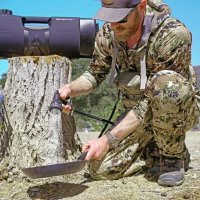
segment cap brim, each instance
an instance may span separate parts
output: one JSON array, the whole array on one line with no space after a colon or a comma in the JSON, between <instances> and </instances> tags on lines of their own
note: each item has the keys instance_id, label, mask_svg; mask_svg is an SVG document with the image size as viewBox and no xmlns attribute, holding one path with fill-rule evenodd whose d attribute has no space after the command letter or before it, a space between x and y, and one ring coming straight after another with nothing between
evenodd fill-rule
<instances>
[{"instance_id":1,"label":"cap brim","mask_svg":"<svg viewBox=\"0 0 200 200\"><path fill-rule=\"evenodd\" d=\"M100 20L107 22L117 22L121 20L127 16L128 14L133 8L109 8L101 7L94 17L93 18L93 19Z\"/></svg>"}]
</instances>

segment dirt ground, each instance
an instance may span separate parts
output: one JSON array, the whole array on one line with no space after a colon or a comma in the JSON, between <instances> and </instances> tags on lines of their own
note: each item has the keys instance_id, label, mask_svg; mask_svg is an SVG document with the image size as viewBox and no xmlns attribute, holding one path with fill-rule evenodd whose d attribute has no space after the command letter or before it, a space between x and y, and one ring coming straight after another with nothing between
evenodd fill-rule
<instances>
[{"instance_id":1,"label":"dirt ground","mask_svg":"<svg viewBox=\"0 0 200 200\"><path fill-rule=\"evenodd\" d=\"M8 178L7 181L0 181L0 200L50 200L64 199L77 200L149 200L179 200L183 199L196 200L200 200L200 132L196 131L192 131L187 134L186 142L191 154L191 159L190 168L186 175L186 180L183 185L176 187L164 187L160 186L154 181L148 181L143 174L139 174L133 176L112 181L94 181L84 178L84 169L79 173L53 178L38 179L32 180L25 177L23 180L19 179ZM83 142L98 135L89 133L80 133L80 136Z\"/></svg>"}]
</instances>

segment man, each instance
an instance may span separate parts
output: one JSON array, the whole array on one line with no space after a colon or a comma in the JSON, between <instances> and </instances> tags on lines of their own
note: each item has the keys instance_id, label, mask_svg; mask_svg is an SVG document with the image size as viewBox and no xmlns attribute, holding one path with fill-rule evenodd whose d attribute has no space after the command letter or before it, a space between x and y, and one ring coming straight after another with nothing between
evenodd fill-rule
<instances>
[{"instance_id":1,"label":"man","mask_svg":"<svg viewBox=\"0 0 200 200\"><path fill-rule=\"evenodd\" d=\"M166 4L159 0L102 0L102 6L94 18L105 21L106 22L98 33L96 37L95 47L92 61L88 69L84 74L74 81L60 88L59 92L62 99L69 97L73 97L91 92L101 83L110 72L110 76L109 83L117 86L121 92L122 96L122 100L127 110L116 122L115 125L100 138L90 141L82 147L83 152L88 152L85 160L90 160L89 171L92 177L96 179L114 179L130 175L134 172L134 164L139 157L144 159L149 169L149 173L158 173L158 183L165 186L176 186L182 184L184 180L184 171L188 168L189 158L189 154L185 145L185 133L195 124L199 112L194 84L195 82L190 64L191 58L191 34L183 24L170 16L170 10ZM66 112L69 112L71 108L63 105Z\"/></svg>"}]
</instances>

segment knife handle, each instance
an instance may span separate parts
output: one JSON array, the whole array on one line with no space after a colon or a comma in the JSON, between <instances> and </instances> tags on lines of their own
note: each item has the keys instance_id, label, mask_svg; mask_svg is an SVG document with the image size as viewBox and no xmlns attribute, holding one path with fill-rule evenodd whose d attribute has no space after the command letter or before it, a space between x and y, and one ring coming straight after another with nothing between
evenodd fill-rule
<instances>
[{"instance_id":1,"label":"knife handle","mask_svg":"<svg viewBox=\"0 0 200 200\"><path fill-rule=\"evenodd\" d=\"M83 153L79 156L77 160L84 160L86 157L88 152L85 152Z\"/></svg>"}]
</instances>

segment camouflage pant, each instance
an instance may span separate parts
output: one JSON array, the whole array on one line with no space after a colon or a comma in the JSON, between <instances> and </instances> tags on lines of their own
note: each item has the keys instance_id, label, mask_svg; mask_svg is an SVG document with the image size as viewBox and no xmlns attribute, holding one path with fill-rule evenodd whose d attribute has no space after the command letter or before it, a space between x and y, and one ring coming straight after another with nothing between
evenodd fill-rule
<instances>
[{"instance_id":1,"label":"camouflage pant","mask_svg":"<svg viewBox=\"0 0 200 200\"><path fill-rule=\"evenodd\" d=\"M148 81L146 93L147 98L143 101L146 106L145 111L145 116L141 122L140 127L130 135L122 141L118 147L110 151L102 161L92 161L89 165L89 172L94 179L115 179L132 174L137 170L139 157L148 142L153 139L156 143L159 149L159 154L174 157L182 157L185 146L185 134L194 124L198 114L197 101L195 97L195 91L193 86L183 77L179 74L175 72L167 70L164 70L157 73L152 77Z\"/></svg>"}]
</instances>

